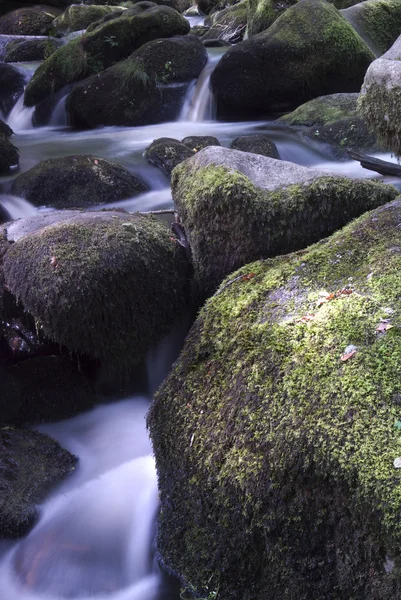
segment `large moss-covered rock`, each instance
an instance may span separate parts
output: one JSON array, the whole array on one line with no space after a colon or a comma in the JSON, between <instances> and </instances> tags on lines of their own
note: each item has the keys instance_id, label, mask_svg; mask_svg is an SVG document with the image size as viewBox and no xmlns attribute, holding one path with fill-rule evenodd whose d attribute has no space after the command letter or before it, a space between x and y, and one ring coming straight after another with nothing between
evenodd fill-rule
<instances>
[{"instance_id":1,"label":"large moss-covered rock","mask_svg":"<svg viewBox=\"0 0 401 600\"><path fill-rule=\"evenodd\" d=\"M66 9L63 13L54 20L53 26L58 32L63 33L82 30L86 29L90 24L115 11L115 7L79 4L73 4Z\"/></svg>"},{"instance_id":2,"label":"large moss-covered rock","mask_svg":"<svg viewBox=\"0 0 401 600\"><path fill-rule=\"evenodd\" d=\"M180 315L186 304L189 278L188 262L183 249L162 223L153 217L125 213L121 211L82 212L77 211L62 211L40 214L19 220L7 226L6 235L10 244L3 258L4 281L11 293L35 320L37 330L46 338L54 341L77 353L99 360L114 370L127 370L142 361L150 347L158 341Z\"/></svg>"},{"instance_id":3,"label":"large moss-covered rock","mask_svg":"<svg viewBox=\"0 0 401 600\"><path fill-rule=\"evenodd\" d=\"M374 61L367 70L358 102L359 113L372 129L384 147L401 156L401 123L399 117L401 106L401 35L389 51L384 54L381 58Z\"/></svg>"},{"instance_id":4,"label":"large moss-covered rock","mask_svg":"<svg viewBox=\"0 0 401 600\"><path fill-rule=\"evenodd\" d=\"M161 500L157 543L163 564L178 575L195 596L239 600L296 598L300 600L384 600L401 598L400 582L401 546L400 420L401 340L401 270L400 237L401 203L400 199L369 213L305 252L250 264L230 275L200 313L175 368L158 393L148 416L156 459Z\"/></svg>"},{"instance_id":5,"label":"large moss-covered rock","mask_svg":"<svg viewBox=\"0 0 401 600\"><path fill-rule=\"evenodd\" d=\"M206 50L197 37L189 35L166 39L159 39L145 44L124 61L76 85L67 99L66 108L73 124L79 127L95 127L101 125L116 125L137 126L174 120L179 116L188 86L200 73L207 60Z\"/></svg>"},{"instance_id":6,"label":"large moss-covered rock","mask_svg":"<svg viewBox=\"0 0 401 600\"><path fill-rule=\"evenodd\" d=\"M317 96L339 92L358 92L367 68L374 56L351 26L332 5L324 0L303 0L285 11L269 29L231 48L218 63L211 77L211 84L217 103L218 114L225 117L285 110L295 107Z\"/></svg>"},{"instance_id":7,"label":"large moss-covered rock","mask_svg":"<svg viewBox=\"0 0 401 600\"><path fill-rule=\"evenodd\" d=\"M70 208L109 203L138 195L149 190L149 186L138 176L134 175L119 165L98 157L90 155L74 155L70 156L44 160L20 175L14 180L10 189L10 193L24 198L36 206L49 206L57 208Z\"/></svg>"},{"instance_id":8,"label":"large moss-covered rock","mask_svg":"<svg viewBox=\"0 0 401 600\"><path fill-rule=\"evenodd\" d=\"M19 98L23 94L26 78L26 74L20 69L12 65L0 63L0 111L6 118Z\"/></svg>"},{"instance_id":9,"label":"large moss-covered rock","mask_svg":"<svg viewBox=\"0 0 401 600\"><path fill-rule=\"evenodd\" d=\"M342 14L351 24L376 56L379 56L388 50L400 34L401 26L401 0L367 0L341 11Z\"/></svg>"},{"instance_id":10,"label":"large moss-covered rock","mask_svg":"<svg viewBox=\"0 0 401 600\"><path fill-rule=\"evenodd\" d=\"M297 0L248 0L247 31L249 38L269 28L276 19L292 5L296 4Z\"/></svg>"},{"instance_id":11,"label":"large moss-covered rock","mask_svg":"<svg viewBox=\"0 0 401 600\"><path fill-rule=\"evenodd\" d=\"M50 32L54 18L58 15L60 11L41 5L18 9L0 17L0 34L19 35L46 35Z\"/></svg>"},{"instance_id":12,"label":"large moss-covered rock","mask_svg":"<svg viewBox=\"0 0 401 600\"><path fill-rule=\"evenodd\" d=\"M24 101L27 106L33 106L51 94L55 93L68 83L73 83L105 69L128 56L147 42L156 38L162 38L185 34L189 31L189 23L179 13L168 7L158 6L132 16L123 15L117 19L109 21L93 31L71 41L51 55L37 70L26 88Z\"/></svg>"},{"instance_id":13,"label":"large moss-covered rock","mask_svg":"<svg viewBox=\"0 0 401 600\"><path fill-rule=\"evenodd\" d=\"M25 535L33 526L39 515L36 504L42 501L51 488L63 478L74 470L77 461L75 457L48 436L32 431L20 430L4 426L0 428L0 446L1 450L0 467L0 536L13 538Z\"/></svg>"},{"instance_id":14,"label":"large moss-covered rock","mask_svg":"<svg viewBox=\"0 0 401 600\"><path fill-rule=\"evenodd\" d=\"M278 121L298 128L306 136L320 142L330 145L335 156L342 157L347 156L347 150L351 148L356 150L373 152L380 150L380 145L375 135L370 130L367 124L359 115L357 109L358 94L348 94L342 93L319 97L304 104L292 112L278 119Z\"/></svg>"},{"instance_id":15,"label":"large moss-covered rock","mask_svg":"<svg viewBox=\"0 0 401 600\"><path fill-rule=\"evenodd\" d=\"M224 277L235 269L253 260L285 253L302 248L326 236L365 211L389 201L397 195L395 187L368 180L351 180L271 158L224 148L208 147L175 168L172 178L172 193L178 213L185 228L191 249L198 285L203 293L213 292Z\"/></svg>"},{"instance_id":16,"label":"large moss-covered rock","mask_svg":"<svg viewBox=\"0 0 401 600\"><path fill-rule=\"evenodd\" d=\"M19 39L10 41L7 45L4 58L4 62L18 62L41 61L47 58L59 48L63 43L55 38L35 39L27 39L23 40Z\"/></svg>"}]
</instances>

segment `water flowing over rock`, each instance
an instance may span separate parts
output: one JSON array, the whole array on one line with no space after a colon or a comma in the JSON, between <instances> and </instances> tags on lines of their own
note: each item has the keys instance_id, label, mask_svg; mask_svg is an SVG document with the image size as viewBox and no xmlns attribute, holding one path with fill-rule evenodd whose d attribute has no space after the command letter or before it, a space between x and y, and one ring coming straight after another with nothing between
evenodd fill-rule
<instances>
[{"instance_id":1,"label":"water flowing over rock","mask_svg":"<svg viewBox=\"0 0 401 600\"><path fill-rule=\"evenodd\" d=\"M180 114L188 86L199 75L207 61L207 53L199 39L191 35L175 37L171 39L160 39L149 42L134 52L128 59L113 66L101 73L91 77L76 85L68 97L66 107L73 124L78 127L95 127L101 125L122 125L126 126L151 124L176 119Z\"/></svg>"},{"instance_id":2,"label":"water flowing over rock","mask_svg":"<svg viewBox=\"0 0 401 600\"><path fill-rule=\"evenodd\" d=\"M288 110L317 96L339 92L358 92L366 71L374 56L366 45L350 25L333 6L324 0L304 0L286 10L269 29L231 48L221 59L211 77L212 89L217 101L218 116L226 117Z\"/></svg>"},{"instance_id":3,"label":"water flowing over rock","mask_svg":"<svg viewBox=\"0 0 401 600\"><path fill-rule=\"evenodd\" d=\"M243 600L269 598L382 600L401 597L396 569L400 562L401 527L399 518L401 503L398 464L400 453L400 420L399 383L401 375L401 294L399 230L401 203L399 199L359 218L330 238L300 253L249 264L229 276L203 308L188 337L178 362L158 393L149 414L148 422L155 453L161 497L158 537L158 546L164 566L175 572L195 595Z\"/></svg>"},{"instance_id":4,"label":"water flowing over rock","mask_svg":"<svg viewBox=\"0 0 401 600\"><path fill-rule=\"evenodd\" d=\"M184 226L192 252L196 278L202 294L213 292L224 277L232 271L253 260L285 253L302 248L328 235L352 219L367 210L388 202L396 197L397 191L394 187L371 181L347 179L279 160L226 148L208 147L174 168L172 179L172 192L176 208Z\"/></svg>"}]
</instances>

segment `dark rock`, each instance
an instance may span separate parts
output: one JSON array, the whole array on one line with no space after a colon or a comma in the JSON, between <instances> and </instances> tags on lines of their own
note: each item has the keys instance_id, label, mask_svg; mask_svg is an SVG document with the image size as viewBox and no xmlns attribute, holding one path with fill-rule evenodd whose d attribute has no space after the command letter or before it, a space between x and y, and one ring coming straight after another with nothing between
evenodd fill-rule
<instances>
[{"instance_id":1,"label":"dark rock","mask_svg":"<svg viewBox=\"0 0 401 600\"><path fill-rule=\"evenodd\" d=\"M169 39L154 40L145 44L124 61L76 85L68 97L66 107L73 124L78 127L95 127L101 125L114 125L137 126L174 120L180 113L188 86L200 73L207 60L207 52L197 37L188 35Z\"/></svg>"},{"instance_id":2,"label":"dark rock","mask_svg":"<svg viewBox=\"0 0 401 600\"><path fill-rule=\"evenodd\" d=\"M350 25L335 8L324 0L303 0L285 11L268 30L231 48L221 59L211 76L211 86L217 102L218 115L222 117L252 115L288 110L317 96L339 92L358 92L366 70L373 57L372 53Z\"/></svg>"},{"instance_id":3,"label":"dark rock","mask_svg":"<svg viewBox=\"0 0 401 600\"><path fill-rule=\"evenodd\" d=\"M86 78L107 68L128 56L147 42L156 38L167 38L175 35L186 34L189 30L189 23L178 13L169 7L157 6L131 16L123 15L110 21L83 36L74 39L51 55L37 70L27 86L25 93L25 105L33 106L48 96L55 93L66 85Z\"/></svg>"},{"instance_id":4,"label":"dark rock","mask_svg":"<svg viewBox=\"0 0 401 600\"><path fill-rule=\"evenodd\" d=\"M254 260L286 253L303 248L323 238L365 211L392 200L398 193L394 187L367 180L353 180L279 160L220 147L208 147L174 168L172 179L172 193L176 208L184 227L191 249L197 283L202 294L211 294L223 278L232 271Z\"/></svg>"},{"instance_id":5,"label":"dark rock","mask_svg":"<svg viewBox=\"0 0 401 600\"><path fill-rule=\"evenodd\" d=\"M4 117L7 117L15 104L24 91L26 76L22 70L12 65L0 63L0 110Z\"/></svg>"},{"instance_id":6,"label":"dark rock","mask_svg":"<svg viewBox=\"0 0 401 600\"><path fill-rule=\"evenodd\" d=\"M7 137L11 137L14 133L12 129L6 123L0 119L0 133L1 135L5 135Z\"/></svg>"},{"instance_id":7,"label":"dark rock","mask_svg":"<svg viewBox=\"0 0 401 600\"><path fill-rule=\"evenodd\" d=\"M19 165L19 152L17 148L11 143L7 135L0 133L0 175L4 175L9 173L12 168L17 168Z\"/></svg>"},{"instance_id":8,"label":"dark rock","mask_svg":"<svg viewBox=\"0 0 401 600\"><path fill-rule=\"evenodd\" d=\"M5 284L27 313L31 315L43 337L64 346L69 350L99 361L120 372L125 371L142 362L147 352L164 334L180 316L187 303L190 273L185 252L163 224L154 217L136 215L111 210L98 212L64 211L41 213L9 224L5 232L10 243L3 258L3 268Z\"/></svg>"},{"instance_id":9,"label":"dark rock","mask_svg":"<svg viewBox=\"0 0 401 600\"><path fill-rule=\"evenodd\" d=\"M41 162L34 167L18 176L13 182L10 189L11 194L22 197L37 206L50 206L58 208L80 207L114 202L143 193L149 190L148 185L139 177L130 173L119 165L98 157L87 155L75 155L71 156L49 159Z\"/></svg>"},{"instance_id":10,"label":"dark rock","mask_svg":"<svg viewBox=\"0 0 401 600\"><path fill-rule=\"evenodd\" d=\"M47 38L49 39L13 40L7 44L4 60L6 63L11 62L20 62L41 61L46 59L58 49L62 45L61 41L54 38Z\"/></svg>"},{"instance_id":11,"label":"dark rock","mask_svg":"<svg viewBox=\"0 0 401 600\"><path fill-rule=\"evenodd\" d=\"M34 431L20 430L4 426L0 430L0 533L2 537L16 538L26 534L34 525L39 515L36 504L42 501L50 490L52 486L74 470L77 461L75 457L48 436Z\"/></svg>"},{"instance_id":12,"label":"dark rock","mask_svg":"<svg viewBox=\"0 0 401 600\"><path fill-rule=\"evenodd\" d=\"M180 142L194 151L198 151L209 146L219 146L221 145L219 141L216 137L210 136L187 136Z\"/></svg>"},{"instance_id":13,"label":"dark rock","mask_svg":"<svg viewBox=\"0 0 401 600\"><path fill-rule=\"evenodd\" d=\"M58 15L60 11L40 5L18 9L0 17L0 34L34 36L47 35L51 31L54 18Z\"/></svg>"},{"instance_id":14,"label":"dark rock","mask_svg":"<svg viewBox=\"0 0 401 600\"><path fill-rule=\"evenodd\" d=\"M144 151L144 158L151 164L162 170L168 177L171 177L171 173L174 167L187 158L193 156L194 150L175 139L171 138L160 138L153 141L151 145Z\"/></svg>"},{"instance_id":15,"label":"dark rock","mask_svg":"<svg viewBox=\"0 0 401 600\"><path fill-rule=\"evenodd\" d=\"M78 370L77 365L59 356L41 356L21 362L10 368L9 373L21 388L21 405L16 420L21 423L27 422L34 423L60 420L68 418L76 414L91 409L96 403L96 398L84 376Z\"/></svg>"},{"instance_id":16,"label":"dark rock","mask_svg":"<svg viewBox=\"0 0 401 600\"><path fill-rule=\"evenodd\" d=\"M243 40L247 24L248 3L244 0L242 2L226 8L211 15L206 19L206 24L210 25L210 29L205 33L202 39L205 46L210 46L210 42L219 40L227 45L237 43Z\"/></svg>"},{"instance_id":17,"label":"dark rock","mask_svg":"<svg viewBox=\"0 0 401 600\"><path fill-rule=\"evenodd\" d=\"M84 30L91 24L99 20L108 15L116 13L114 7L106 6L94 6L82 4L73 4L54 20L53 26L58 33L63 33ZM119 11L120 15L124 13L124 11Z\"/></svg>"},{"instance_id":18,"label":"dark rock","mask_svg":"<svg viewBox=\"0 0 401 600\"><path fill-rule=\"evenodd\" d=\"M258 154L268 157L279 159L279 154L276 145L266 135L260 134L255 134L253 135L241 136L234 139L229 147L232 149Z\"/></svg>"},{"instance_id":19,"label":"dark rock","mask_svg":"<svg viewBox=\"0 0 401 600\"><path fill-rule=\"evenodd\" d=\"M287 10L292 5L296 4L296 0L248 0L248 12L247 29L248 37L252 37L257 34L269 28L277 18Z\"/></svg>"}]
</instances>

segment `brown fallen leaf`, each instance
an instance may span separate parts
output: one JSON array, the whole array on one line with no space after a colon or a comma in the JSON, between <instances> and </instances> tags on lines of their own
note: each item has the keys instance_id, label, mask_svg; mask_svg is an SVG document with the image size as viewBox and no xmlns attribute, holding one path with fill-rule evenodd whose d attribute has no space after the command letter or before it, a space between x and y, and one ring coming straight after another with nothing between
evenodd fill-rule
<instances>
[{"instance_id":1,"label":"brown fallen leaf","mask_svg":"<svg viewBox=\"0 0 401 600\"><path fill-rule=\"evenodd\" d=\"M376 328L376 333L383 333L393 328L394 326L387 322L381 322Z\"/></svg>"},{"instance_id":2,"label":"brown fallen leaf","mask_svg":"<svg viewBox=\"0 0 401 600\"><path fill-rule=\"evenodd\" d=\"M307 314L297 319L296 322L301 323L306 323L311 321L315 318L315 314Z\"/></svg>"},{"instance_id":3,"label":"brown fallen leaf","mask_svg":"<svg viewBox=\"0 0 401 600\"><path fill-rule=\"evenodd\" d=\"M352 350L352 351L342 355L340 359L343 362L345 362L354 356L357 352L357 350Z\"/></svg>"}]
</instances>

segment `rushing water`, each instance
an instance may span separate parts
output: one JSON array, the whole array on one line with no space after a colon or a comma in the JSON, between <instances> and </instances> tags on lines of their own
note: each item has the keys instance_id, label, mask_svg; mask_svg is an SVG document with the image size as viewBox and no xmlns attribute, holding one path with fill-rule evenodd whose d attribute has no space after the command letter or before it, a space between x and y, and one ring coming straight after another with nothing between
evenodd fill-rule
<instances>
[{"instance_id":1,"label":"rushing water","mask_svg":"<svg viewBox=\"0 0 401 600\"><path fill-rule=\"evenodd\" d=\"M149 398L134 397L106 405L67 421L39 427L79 457L79 466L71 477L55 490L42 506L40 520L27 537L17 542L0 541L0 600L60 600L67 598L110 600L177 600L177 587L163 579L156 566L153 540L158 501L155 468L144 420ZM49 127L32 128L33 109L25 108L21 97L9 115L8 122L15 132L13 142L20 151L20 173L45 159L75 154L92 154L115 161L134 173L140 174L151 186L151 191L136 198L126 199L108 206L118 206L130 211L173 207L168 179L143 159L143 151L155 139L161 137L183 138L192 135L216 136L222 145L228 146L236 136L252 133L266 133L276 144L282 159L352 177L375 177L390 182L397 182L363 169L356 161L333 161L330 149L272 121L224 123L213 121L213 102L209 87L210 74L224 51L218 49L209 51L209 61L198 80L189 91L178 121L143 127L113 127L81 132L68 129L65 111L65 96L56 104ZM167 373L183 339L188 323L184 323L160 344L148 357L149 397ZM11 196L7 192L16 173L0 178L0 204L11 219L30 215L38 210L25 200ZM28 80L38 65L23 65ZM5 46L4 36L0 36L0 55ZM202 18L192 17L193 24L201 22Z\"/></svg>"}]
</instances>

